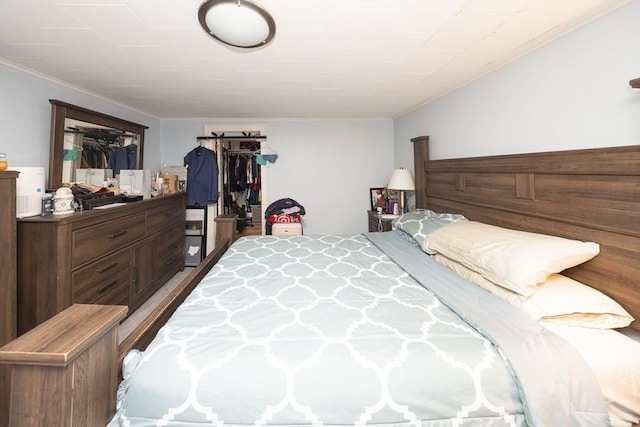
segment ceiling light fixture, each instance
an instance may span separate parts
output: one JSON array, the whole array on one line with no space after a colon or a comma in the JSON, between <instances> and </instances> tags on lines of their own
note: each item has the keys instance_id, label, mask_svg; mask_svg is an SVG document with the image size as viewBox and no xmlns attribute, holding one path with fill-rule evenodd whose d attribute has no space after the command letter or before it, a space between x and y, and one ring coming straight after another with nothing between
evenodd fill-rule
<instances>
[{"instance_id":1,"label":"ceiling light fixture","mask_svg":"<svg viewBox=\"0 0 640 427\"><path fill-rule=\"evenodd\" d=\"M204 30L213 38L227 45L240 48L254 48L266 45L273 39L276 29L275 21L267 11L254 3L244 0L207 0L199 8L198 15L199 21Z\"/></svg>"}]
</instances>

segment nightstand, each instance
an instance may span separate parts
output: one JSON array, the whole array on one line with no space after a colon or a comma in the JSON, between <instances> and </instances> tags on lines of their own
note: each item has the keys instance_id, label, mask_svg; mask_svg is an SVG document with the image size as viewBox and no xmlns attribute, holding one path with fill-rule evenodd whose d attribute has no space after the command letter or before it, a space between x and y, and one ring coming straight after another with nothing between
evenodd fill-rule
<instances>
[{"instance_id":1,"label":"nightstand","mask_svg":"<svg viewBox=\"0 0 640 427\"><path fill-rule=\"evenodd\" d=\"M368 228L369 232L382 232L391 231L391 223L393 219L397 218L397 216L378 215L376 211L368 210Z\"/></svg>"}]
</instances>

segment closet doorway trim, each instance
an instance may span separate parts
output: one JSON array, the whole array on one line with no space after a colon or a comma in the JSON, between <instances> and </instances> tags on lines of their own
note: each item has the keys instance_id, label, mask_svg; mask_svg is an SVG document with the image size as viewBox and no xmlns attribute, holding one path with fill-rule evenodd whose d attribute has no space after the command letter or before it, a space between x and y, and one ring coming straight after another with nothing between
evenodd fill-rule
<instances>
[{"instance_id":1,"label":"closet doorway trim","mask_svg":"<svg viewBox=\"0 0 640 427\"><path fill-rule=\"evenodd\" d=\"M223 134L230 135L242 135L242 131L253 134L267 135L267 125L264 123L235 123L233 124L213 124L205 125L203 135L213 135L214 132L219 135ZM269 200L269 168L261 168L261 184L262 200ZM216 148L216 139L202 140L203 146L217 152L219 165L221 161L221 152ZM261 148L269 147L268 139L260 139ZM213 213L223 209L222 204L218 204L215 209L210 209ZM264 235L264 221L261 221L263 230L261 230ZM209 229L214 229L214 225Z\"/></svg>"}]
</instances>

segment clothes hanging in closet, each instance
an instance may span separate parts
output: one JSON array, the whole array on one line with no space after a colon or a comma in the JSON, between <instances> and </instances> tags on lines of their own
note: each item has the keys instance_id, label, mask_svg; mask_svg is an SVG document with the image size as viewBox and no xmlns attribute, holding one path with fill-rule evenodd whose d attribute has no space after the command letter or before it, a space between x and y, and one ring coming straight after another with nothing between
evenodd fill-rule
<instances>
[{"instance_id":1,"label":"clothes hanging in closet","mask_svg":"<svg viewBox=\"0 0 640 427\"><path fill-rule=\"evenodd\" d=\"M82 157L82 168L94 168L103 169L107 167L107 165L109 154L108 148L96 143L87 143L83 144Z\"/></svg>"},{"instance_id":2,"label":"clothes hanging in closet","mask_svg":"<svg viewBox=\"0 0 640 427\"><path fill-rule=\"evenodd\" d=\"M250 204L259 204L261 201L261 168L259 168L255 155L250 163L252 178L251 184L248 191L247 200Z\"/></svg>"},{"instance_id":3,"label":"clothes hanging in closet","mask_svg":"<svg viewBox=\"0 0 640 427\"><path fill-rule=\"evenodd\" d=\"M234 212L234 204L248 210L250 205L259 204L261 199L260 167L256 162L255 154L260 148L260 142L252 139L247 135L248 140L226 139L222 136L217 142L217 146L220 151L220 162L219 166L221 175L220 202L222 206L222 210L225 214Z\"/></svg>"},{"instance_id":4,"label":"clothes hanging in closet","mask_svg":"<svg viewBox=\"0 0 640 427\"><path fill-rule=\"evenodd\" d=\"M187 205L192 206L202 206L217 203L218 193L218 171L217 156L215 152L204 147L199 146L188 153L184 158L184 166L187 166L187 187L186 191L187 199Z\"/></svg>"},{"instance_id":5,"label":"clothes hanging in closet","mask_svg":"<svg viewBox=\"0 0 640 427\"><path fill-rule=\"evenodd\" d=\"M137 147L134 143L130 145L118 148L110 152L108 156L108 169L112 169L114 176L120 173L122 169L126 170L137 169Z\"/></svg>"},{"instance_id":6,"label":"clothes hanging in closet","mask_svg":"<svg viewBox=\"0 0 640 427\"><path fill-rule=\"evenodd\" d=\"M227 168L228 178L228 188L230 193L242 193L247 203L255 204L259 203L261 183L260 180L260 169L257 164L255 156L244 154L232 154L228 156Z\"/></svg>"},{"instance_id":7,"label":"clothes hanging in closet","mask_svg":"<svg viewBox=\"0 0 640 427\"><path fill-rule=\"evenodd\" d=\"M230 190L233 192L241 192L246 189L248 184L247 179L247 157L243 155L232 155L229 162L230 184Z\"/></svg>"}]
</instances>

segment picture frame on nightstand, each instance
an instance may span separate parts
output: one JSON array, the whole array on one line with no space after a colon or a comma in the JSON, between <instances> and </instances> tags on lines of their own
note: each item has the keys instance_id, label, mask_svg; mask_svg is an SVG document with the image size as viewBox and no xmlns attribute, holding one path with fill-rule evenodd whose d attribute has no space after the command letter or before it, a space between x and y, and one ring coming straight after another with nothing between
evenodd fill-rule
<instances>
[{"instance_id":1,"label":"picture frame on nightstand","mask_svg":"<svg viewBox=\"0 0 640 427\"><path fill-rule=\"evenodd\" d=\"M387 189L383 187L376 187L374 188L370 188L370 202L372 211L377 211L378 208L381 208L383 213L386 213L388 200L387 193Z\"/></svg>"}]
</instances>

